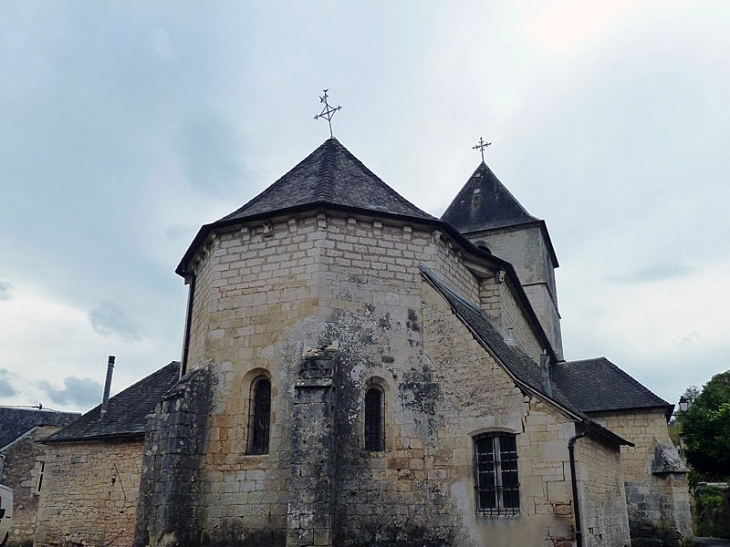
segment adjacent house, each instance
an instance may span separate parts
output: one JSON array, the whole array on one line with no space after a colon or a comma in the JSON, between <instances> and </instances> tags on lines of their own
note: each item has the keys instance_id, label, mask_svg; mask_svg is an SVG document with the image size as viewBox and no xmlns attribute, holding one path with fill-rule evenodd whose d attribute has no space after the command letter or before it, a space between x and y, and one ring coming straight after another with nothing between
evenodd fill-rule
<instances>
[{"instance_id":1,"label":"adjacent house","mask_svg":"<svg viewBox=\"0 0 730 547\"><path fill-rule=\"evenodd\" d=\"M39 495L44 485L46 457L45 447L37 443L79 417L78 413L61 412L49 409L36 408L0 407L0 484L12 488L14 504L11 526L8 532L8 547L32 546L37 514Z\"/></svg>"}]
</instances>

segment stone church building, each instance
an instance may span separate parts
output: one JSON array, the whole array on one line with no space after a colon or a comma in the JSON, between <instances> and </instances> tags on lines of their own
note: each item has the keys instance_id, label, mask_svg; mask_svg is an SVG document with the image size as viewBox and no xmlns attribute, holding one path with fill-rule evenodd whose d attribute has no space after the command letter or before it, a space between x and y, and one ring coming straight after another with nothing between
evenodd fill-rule
<instances>
[{"instance_id":1,"label":"stone church building","mask_svg":"<svg viewBox=\"0 0 730 547\"><path fill-rule=\"evenodd\" d=\"M417 547L583 546L674 545L691 534L686 473L668 437L666 424L673 407L604 358L564 362L554 269L559 265L545 222L530 215L482 161L440 220L417 208L382 181L332 137L271 186L231 214L201 228L176 269L190 287L180 378L153 397L156 407L143 426L126 424L125 404L104 420L97 408L82 418L95 435L85 436L62 431L48 441L57 454L47 465L47 491L43 492L35 546L99 545L100 537L60 509L96 497L124 511L102 544L126 546ZM69 498L58 495L77 473L86 477ZM79 453L107 454L102 459L78 458ZM117 517L112 509L104 517L110 528ZM67 474L64 481L53 481L54 472ZM127 469L121 493L121 468Z\"/></svg>"}]
</instances>

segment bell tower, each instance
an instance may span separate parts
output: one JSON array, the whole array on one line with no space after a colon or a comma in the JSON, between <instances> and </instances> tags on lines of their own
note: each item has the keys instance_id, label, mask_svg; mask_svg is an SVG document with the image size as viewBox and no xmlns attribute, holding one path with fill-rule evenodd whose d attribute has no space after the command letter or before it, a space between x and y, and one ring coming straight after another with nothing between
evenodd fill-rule
<instances>
[{"instance_id":1,"label":"bell tower","mask_svg":"<svg viewBox=\"0 0 730 547\"><path fill-rule=\"evenodd\" d=\"M441 220L448 222L458 230L477 247L509 262L514 266L522 286L558 358L563 359L560 319L554 270L559 264L545 222L530 215L518 201L500 181L483 160L442 216Z\"/></svg>"}]
</instances>

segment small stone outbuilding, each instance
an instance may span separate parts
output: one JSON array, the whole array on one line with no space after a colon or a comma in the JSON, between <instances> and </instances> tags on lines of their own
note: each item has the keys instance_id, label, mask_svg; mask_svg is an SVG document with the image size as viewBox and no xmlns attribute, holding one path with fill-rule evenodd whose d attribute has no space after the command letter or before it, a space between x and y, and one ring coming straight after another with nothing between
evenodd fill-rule
<instances>
[{"instance_id":1,"label":"small stone outbuilding","mask_svg":"<svg viewBox=\"0 0 730 547\"><path fill-rule=\"evenodd\" d=\"M77 413L63 412L41 408L0 407L0 483L13 491L13 511L12 522L9 530L7 547L27 547L32 545L36 523L39 497L45 477L46 448L38 442L67 425L81 415Z\"/></svg>"},{"instance_id":2,"label":"small stone outbuilding","mask_svg":"<svg viewBox=\"0 0 730 547\"><path fill-rule=\"evenodd\" d=\"M142 458L147 415L151 413L164 394L178 381L180 369L179 362L172 362L113 397L109 401L107 414L101 418L101 404L83 415L73 423L43 441L46 452L44 487L41 492L34 546L38 547L49 546L75 547L104 545L131 546L135 526Z\"/></svg>"}]
</instances>

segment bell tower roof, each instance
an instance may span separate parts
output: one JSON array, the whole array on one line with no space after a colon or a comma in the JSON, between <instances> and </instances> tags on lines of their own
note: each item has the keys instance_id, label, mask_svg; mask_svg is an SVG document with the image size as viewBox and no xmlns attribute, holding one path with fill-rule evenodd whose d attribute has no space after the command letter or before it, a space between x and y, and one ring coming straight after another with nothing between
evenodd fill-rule
<instances>
[{"instance_id":1,"label":"bell tower roof","mask_svg":"<svg viewBox=\"0 0 730 547\"><path fill-rule=\"evenodd\" d=\"M500 181L485 163L481 162L467 182L442 215L441 219L449 223L462 233L468 233L540 221L531 215L527 211Z\"/></svg>"}]
</instances>

